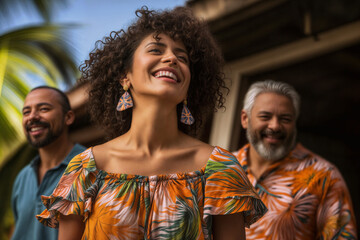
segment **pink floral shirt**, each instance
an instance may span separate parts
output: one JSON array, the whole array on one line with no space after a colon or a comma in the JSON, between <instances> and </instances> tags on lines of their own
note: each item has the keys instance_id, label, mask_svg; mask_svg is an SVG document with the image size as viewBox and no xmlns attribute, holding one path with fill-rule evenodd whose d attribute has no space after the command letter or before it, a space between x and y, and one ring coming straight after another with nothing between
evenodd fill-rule
<instances>
[{"instance_id":1,"label":"pink floral shirt","mask_svg":"<svg viewBox=\"0 0 360 240\"><path fill-rule=\"evenodd\" d=\"M259 179L254 178L248 166L247 155L249 144L234 153L243 167L250 181L269 210L261 219L252 225L250 229L246 229L246 239L250 240L254 239L258 240L265 239L300 239L306 240L313 239L357 239L356 227L354 214L350 196L346 184L337 168L332 164L306 149L300 143L285 159L273 163Z\"/></svg>"}]
</instances>

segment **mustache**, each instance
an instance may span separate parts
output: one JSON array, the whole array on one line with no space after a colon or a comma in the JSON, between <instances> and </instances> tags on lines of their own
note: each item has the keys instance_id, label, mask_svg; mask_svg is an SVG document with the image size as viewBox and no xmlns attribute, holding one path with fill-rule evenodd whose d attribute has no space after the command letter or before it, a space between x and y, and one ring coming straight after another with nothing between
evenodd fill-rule
<instances>
[{"instance_id":1,"label":"mustache","mask_svg":"<svg viewBox=\"0 0 360 240\"><path fill-rule=\"evenodd\" d=\"M29 122L26 126L26 130L29 131L30 131L31 128L35 126L46 127L50 127L50 124L46 122L40 121L33 121Z\"/></svg>"},{"instance_id":2,"label":"mustache","mask_svg":"<svg viewBox=\"0 0 360 240\"><path fill-rule=\"evenodd\" d=\"M285 138L286 136L286 135L283 131L279 130L275 131L271 129L268 128L262 131L261 132L262 135L272 136L278 138Z\"/></svg>"}]
</instances>

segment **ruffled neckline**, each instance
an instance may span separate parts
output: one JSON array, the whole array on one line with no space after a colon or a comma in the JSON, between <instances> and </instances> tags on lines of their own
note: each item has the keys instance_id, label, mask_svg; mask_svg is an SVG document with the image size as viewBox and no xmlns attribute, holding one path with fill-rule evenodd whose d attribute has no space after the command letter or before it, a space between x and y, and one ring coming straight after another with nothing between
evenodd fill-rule
<instances>
[{"instance_id":1,"label":"ruffled neckline","mask_svg":"<svg viewBox=\"0 0 360 240\"><path fill-rule=\"evenodd\" d=\"M94 171L98 171L100 175L103 175L105 179L108 178L115 178L121 180L130 180L142 182L143 181L155 181L174 180L178 180L196 178L204 175L205 173L206 168L211 157L220 151L216 145L208 158L208 160L204 166L198 170L193 171L189 172L185 172L165 174L152 175L148 176L140 175L136 174L116 173L106 172L108 171L102 170L97 168L95 159L92 151L93 147L88 148L87 151L89 151L89 164L93 166L94 166Z\"/></svg>"}]
</instances>

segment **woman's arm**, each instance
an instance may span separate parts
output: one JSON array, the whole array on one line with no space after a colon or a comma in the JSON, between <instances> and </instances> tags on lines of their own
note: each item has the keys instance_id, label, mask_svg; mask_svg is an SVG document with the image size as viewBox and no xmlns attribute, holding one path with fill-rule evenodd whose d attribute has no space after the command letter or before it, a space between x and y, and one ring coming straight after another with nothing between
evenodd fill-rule
<instances>
[{"instance_id":1,"label":"woman's arm","mask_svg":"<svg viewBox=\"0 0 360 240\"><path fill-rule=\"evenodd\" d=\"M244 240L246 239L245 234L244 222L243 213L235 213L237 214L223 215L213 215L212 227L214 240Z\"/></svg>"},{"instance_id":2,"label":"woman's arm","mask_svg":"<svg viewBox=\"0 0 360 240\"><path fill-rule=\"evenodd\" d=\"M81 239L84 231L85 225L83 221L83 217L78 215L68 215L66 216L62 214L59 220L59 227L58 240L77 240Z\"/></svg>"}]
</instances>

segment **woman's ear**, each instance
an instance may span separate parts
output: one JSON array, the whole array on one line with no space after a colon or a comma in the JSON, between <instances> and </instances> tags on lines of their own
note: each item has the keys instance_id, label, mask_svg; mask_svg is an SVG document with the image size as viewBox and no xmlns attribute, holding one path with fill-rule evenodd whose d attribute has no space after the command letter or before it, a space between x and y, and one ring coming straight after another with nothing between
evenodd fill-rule
<instances>
[{"instance_id":1,"label":"woman's ear","mask_svg":"<svg viewBox=\"0 0 360 240\"><path fill-rule=\"evenodd\" d=\"M119 80L120 85L124 86L125 78L122 78L120 79Z\"/></svg>"},{"instance_id":2,"label":"woman's ear","mask_svg":"<svg viewBox=\"0 0 360 240\"><path fill-rule=\"evenodd\" d=\"M129 89L131 84L129 78L128 79L127 74L125 77L119 80L120 84L124 87L126 85Z\"/></svg>"}]
</instances>

